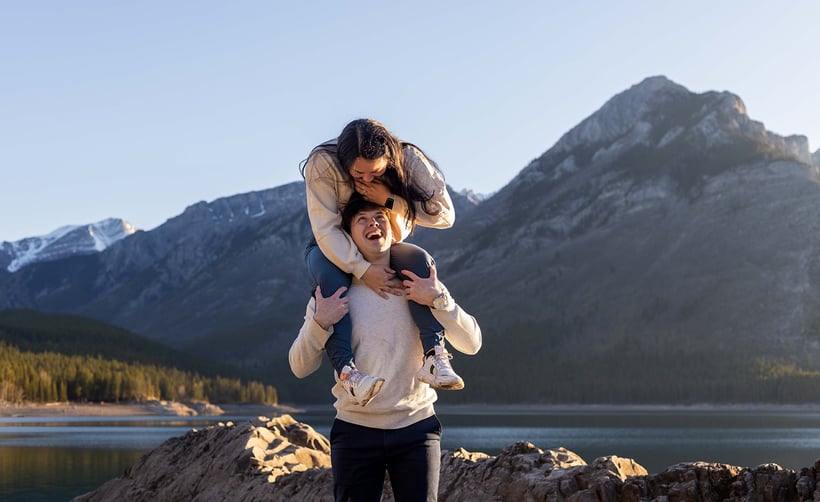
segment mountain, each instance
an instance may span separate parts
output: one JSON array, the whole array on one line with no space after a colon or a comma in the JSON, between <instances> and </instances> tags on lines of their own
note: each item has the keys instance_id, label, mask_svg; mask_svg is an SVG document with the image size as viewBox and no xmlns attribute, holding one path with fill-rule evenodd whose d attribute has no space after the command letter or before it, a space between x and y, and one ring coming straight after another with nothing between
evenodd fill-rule
<instances>
[{"instance_id":1,"label":"mountain","mask_svg":"<svg viewBox=\"0 0 820 502\"><path fill-rule=\"evenodd\" d=\"M4 269L10 272L14 272L27 265L40 262L52 261L76 255L92 254L102 251L114 243L138 231L133 225L121 219L110 218L96 223L85 225L70 225L61 227L45 236L29 237L13 242L0 242L0 269Z\"/></svg>"},{"instance_id":2,"label":"mountain","mask_svg":"<svg viewBox=\"0 0 820 502\"><path fill-rule=\"evenodd\" d=\"M28 266L0 280L0 297L8 307L81 314L115 324L178 348L183 348L214 333L230 338L231 331L266 322L277 323L292 313L293 305L303 305L308 289L295 284L305 283L300 249L307 241L309 232L305 212L303 183L294 183L273 189L196 203L150 232L138 232L116 243L101 253L79 256ZM234 348L232 339L222 343L227 349ZM213 351L221 356L220 348L215 346Z\"/></svg>"},{"instance_id":3,"label":"mountain","mask_svg":"<svg viewBox=\"0 0 820 502\"><path fill-rule=\"evenodd\" d=\"M34 264L0 278L0 308L30 308L51 312L75 313L110 322L175 347L219 359L247 358L249 346L260 346L259 355L269 356L274 347L289 343L299 325L311 288L304 267L304 249L311 236L305 208L304 182L295 182L277 188L222 198L209 203L199 202L150 232L138 232L95 255L77 255L54 261ZM454 194L455 205L460 214L468 214L471 201Z\"/></svg>"},{"instance_id":4,"label":"mountain","mask_svg":"<svg viewBox=\"0 0 820 502\"><path fill-rule=\"evenodd\" d=\"M585 388L589 401L627 401L635 399L666 402L800 399L816 391L820 359L820 188L805 136L777 137L747 116L742 100L729 92L693 93L663 77L653 77L617 95L526 167L513 181L476 209L468 222L453 231L433 250L455 293L477 314L489 340L475 364L485 367L494 357L510 381L536 381L544 384L508 389L509 399L572 400L575 384ZM494 353L487 363L478 359Z\"/></svg>"},{"instance_id":5,"label":"mountain","mask_svg":"<svg viewBox=\"0 0 820 502\"><path fill-rule=\"evenodd\" d=\"M817 400L820 388L820 211L817 153L810 154L805 136L778 136L748 116L741 98L729 92L694 93L664 77L650 77L612 98L519 172L508 185L481 202L451 190L458 215L454 228L444 231L419 228L412 239L433 253L441 276L459 303L479 319L486 345L476 357L457 356L453 364L468 384L464 391L446 394L449 402L709 402ZM304 203L304 183L298 183L196 204L151 232L138 232L97 253L29 265L12 273L0 273L0 306L80 314L113 323L190 353L238 365L278 385L282 402L328 400L329 370L298 382L288 371L286 353L301 321L310 289L301 254L310 234Z\"/></svg>"}]
</instances>

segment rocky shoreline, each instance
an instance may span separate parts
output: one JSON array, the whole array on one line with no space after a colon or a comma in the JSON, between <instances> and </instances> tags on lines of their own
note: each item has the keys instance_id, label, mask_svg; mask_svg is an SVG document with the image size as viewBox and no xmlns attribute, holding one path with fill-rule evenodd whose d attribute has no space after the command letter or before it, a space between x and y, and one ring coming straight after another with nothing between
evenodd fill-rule
<instances>
[{"instance_id":1,"label":"rocky shoreline","mask_svg":"<svg viewBox=\"0 0 820 502\"><path fill-rule=\"evenodd\" d=\"M443 452L439 501L534 501L539 500L585 502L635 501L820 501L819 476L820 463L794 471L772 464L748 467L702 462L676 464L657 474L650 475L636 460L612 456L597 458L590 463L565 448L545 451L527 442L512 443L496 456L459 450ZM74 502L181 500L191 501L332 500L329 441L308 425L284 415L274 419L263 417L241 423L225 423L189 432L184 436L170 439L125 470L122 477L109 481L94 491L75 498ZM394 500L387 482L383 501Z\"/></svg>"}]
</instances>

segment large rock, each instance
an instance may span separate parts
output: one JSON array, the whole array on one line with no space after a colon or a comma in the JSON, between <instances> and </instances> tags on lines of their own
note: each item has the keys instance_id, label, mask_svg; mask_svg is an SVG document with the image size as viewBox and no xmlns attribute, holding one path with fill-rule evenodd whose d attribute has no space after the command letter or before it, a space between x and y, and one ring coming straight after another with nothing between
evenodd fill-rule
<instances>
[{"instance_id":1,"label":"large rock","mask_svg":"<svg viewBox=\"0 0 820 502\"><path fill-rule=\"evenodd\" d=\"M820 501L817 473L820 462L796 472L771 463L752 468L704 462L674 464L661 473L651 475L634 460L613 456L597 458L590 465L576 454L563 448L544 451L529 443L519 442L510 445L496 456L459 450L442 452L442 462L439 501L499 501L636 502L643 501L682 502L693 501ZM73 502L112 501L259 501L294 500L333 501L328 440L309 426L285 415L272 420L263 417L244 424L221 424L170 439L128 468L120 478L109 481L96 490L75 498ZM395 500L387 480L383 501Z\"/></svg>"},{"instance_id":2,"label":"large rock","mask_svg":"<svg viewBox=\"0 0 820 502\"><path fill-rule=\"evenodd\" d=\"M96 490L75 498L74 502L109 501L189 501L194 502L272 500L332 500L332 478L330 470L329 442L309 426L298 422L288 415L272 420L261 417L254 421L240 424L226 423L200 430L192 430L184 436L170 439L126 469L122 477L109 481ZM299 471L300 476L292 476Z\"/></svg>"}]
</instances>

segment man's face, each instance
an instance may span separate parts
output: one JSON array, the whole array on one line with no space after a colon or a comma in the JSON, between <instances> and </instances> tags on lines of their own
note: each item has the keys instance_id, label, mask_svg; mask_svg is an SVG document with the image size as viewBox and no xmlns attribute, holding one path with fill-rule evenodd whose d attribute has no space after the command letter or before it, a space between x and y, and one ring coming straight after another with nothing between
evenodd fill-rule
<instances>
[{"instance_id":1,"label":"man's face","mask_svg":"<svg viewBox=\"0 0 820 502\"><path fill-rule=\"evenodd\" d=\"M355 180L369 183L384 174L388 165L388 160L386 156L379 157L381 158L370 160L358 156L351 166L349 171L351 175Z\"/></svg>"},{"instance_id":2,"label":"man's face","mask_svg":"<svg viewBox=\"0 0 820 502\"><path fill-rule=\"evenodd\" d=\"M353 240L362 254L369 260L389 250L392 243L392 232L387 215L386 211L381 209L370 209L358 212L352 219L350 223L350 233Z\"/></svg>"}]
</instances>

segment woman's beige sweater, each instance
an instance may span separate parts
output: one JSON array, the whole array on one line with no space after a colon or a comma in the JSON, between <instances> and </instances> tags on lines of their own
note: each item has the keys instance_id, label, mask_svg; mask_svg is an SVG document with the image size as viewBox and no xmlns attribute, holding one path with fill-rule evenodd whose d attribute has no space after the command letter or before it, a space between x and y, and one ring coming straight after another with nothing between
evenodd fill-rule
<instances>
[{"instance_id":1,"label":"woman's beige sweater","mask_svg":"<svg viewBox=\"0 0 820 502\"><path fill-rule=\"evenodd\" d=\"M348 201L354 191L348 177L341 172L336 157L324 151L318 149L309 157L304 170L306 189L307 210L313 233L324 256L340 269L360 279L370 265L361 255L350 237L341 227L341 210ZM433 228L449 228L454 224L455 212L444 180L440 173L416 147L406 146L403 151L404 157L404 168L411 181L426 193L434 194L430 204L438 209L438 213L432 216L418 207L416 225ZM404 216L408 202L396 196L391 216L391 226L397 243L407 238L412 230L411 226Z\"/></svg>"}]
</instances>

